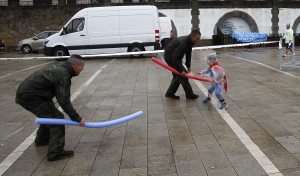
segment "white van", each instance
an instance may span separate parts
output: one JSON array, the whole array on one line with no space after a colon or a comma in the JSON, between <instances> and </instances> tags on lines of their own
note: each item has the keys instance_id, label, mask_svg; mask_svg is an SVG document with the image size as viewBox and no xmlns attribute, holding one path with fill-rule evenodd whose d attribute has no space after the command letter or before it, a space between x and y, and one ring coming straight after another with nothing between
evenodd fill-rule
<instances>
[{"instance_id":1,"label":"white van","mask_svg":"<svg viewBox=\"0 0 300 176\"><path fill-rule=\"evenodd\" d=\"M81 55L88 54L117 53L124 52L147 51L155 50L160 48L160 26L157 6L110 6L108 7L95 7L82 9L74 15L58 33L51 36L45 41L44 50L44 54L50 56L63 56L77 54Z\"/></svg>"},{"instance_id":2,"label":"white van","mask_svg":"<svg viewBox=\"0 0 300 176\"><path fill-rule=\"evenodd\" d=\"M160 32L161 40L161 44L163 49L169 42L171 42L172 38L173 38L172 33L172 26L171 19L168 17L159 17L161 30Z\"/></svg>"}]
</instances>

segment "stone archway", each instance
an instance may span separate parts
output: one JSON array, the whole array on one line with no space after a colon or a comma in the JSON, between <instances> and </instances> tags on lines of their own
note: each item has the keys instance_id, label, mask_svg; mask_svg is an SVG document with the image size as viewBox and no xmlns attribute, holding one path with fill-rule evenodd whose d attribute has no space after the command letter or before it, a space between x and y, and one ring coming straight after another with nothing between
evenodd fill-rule
<instances>
[{"instance_id":1,"label":"stone archway","mask_svg":"<svg viewBox=\"0 0 300 176\"><path fill-rule=\"evenodd\" d=\"M255 21L251 16L244 12L238 10L234 10L236 11L229 12L222 16L218 21L215 26L213 34L215 35L217 34L217 30L218 28L220 29L223 23L228 19L234 17L240 18L246 21L250 27L252 33L253 32L258 32L258 27Z\"/></svg>"},{"instance_id":2,"label":"stone archway","mask_svg":"<svg viewBox=\"0 0 300 176\"><path fill-rule=\"evenodd\" d=\"M171 18L172 30L172 34L173 38L177 38L177 30L175 25L174 24L173 20ZM159 13L159 17L168 17L168 16L160 12Z\"/></svg>"},{"instance_id":3,"label":"stone archway","mask_svg":"<svg viewBox=\"0 0 300 176\"><path fill-rule=\"evenodd\" d=\"M294 32L295 34L297 29L297 28L300 23L300 15L294 22L292 28L292 29Z\"/></svg>"}]
</instances>

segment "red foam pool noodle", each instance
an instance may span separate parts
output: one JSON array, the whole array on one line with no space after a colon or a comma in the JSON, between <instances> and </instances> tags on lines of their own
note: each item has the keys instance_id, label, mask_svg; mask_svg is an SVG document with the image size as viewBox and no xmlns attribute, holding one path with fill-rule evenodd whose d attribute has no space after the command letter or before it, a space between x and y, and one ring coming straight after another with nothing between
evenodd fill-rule
<instances>
[{"instance_id":1,"label":"red foam pool noodle","mask_svg":"<svg viewBox=\"0 0 300 176\"><path fill-rule=\"evenodd\" d=\"M164 63L153 57L152 56L152 61L153 61L165 68L175 73L176 74L180 75L180 73L175 69L169 66ZM210 82L210 79L208 78L198 77L193 75L187 74L186 73L186 77L189 78L201 81Z\"/></svg>"}]
</instances>

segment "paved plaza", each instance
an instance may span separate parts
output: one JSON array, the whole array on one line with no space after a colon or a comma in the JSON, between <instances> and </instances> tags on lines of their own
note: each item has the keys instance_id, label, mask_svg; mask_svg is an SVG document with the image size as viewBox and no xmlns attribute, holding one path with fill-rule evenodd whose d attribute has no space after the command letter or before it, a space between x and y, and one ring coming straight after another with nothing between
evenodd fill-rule
<instances>
[{"instance_id":1,"label":"paved plaza","mask_svg":"<svg viewBox=\"0 0 300 176\"><path fill-rule=\"evenodd\" d=\"M224 96L229 106L226 110L220 110L218 102L214 101L203 105L202 101L206 96L209 83L190 80L193 90L201 98L194 100L187 100L181 86L178 93L180 100L168 99L164 96L172 77L171 72L151 61L152 54L141 58L119 57L93 58L86 60L85 68L79 76L72 79L71 95L80 89L80 93L73 101L74 107L84 119L93 122L100 122L120 118L139 111L143 111L143 116L122 124L98 129L73 126L66 126L66 144L65 149L75 151L74 157L49 163L46 158L47 146L37 147L32 142L38 126L35 122L35 116L14 102L15 94L17 87L27 76L45 66L53 64L62 63L54 60L20 60L0 61L0 167L3 176L59 176L75 175L82 176L143 176L147 175L168 176L272 176L300 176L300 68L285 68L279 71L279 52L278 47L260 47L252 48L235 48L194 51L192 55L192 73L209 68L204 57L212 52L216 51L220 64L227 74L228 84L228 91ZM25 57L22 53L0 53L0 57ZM82 87L99 69L100 71L88 86ZM162 54L152 55L164 62ZM290 61L291 57L287 57L284 62ZM296 49L296 54L300 55L300 50ZM26 55L30 57L43 54ZM66 119L70 118L65 114Z\"/></svg>"}]
</instances>

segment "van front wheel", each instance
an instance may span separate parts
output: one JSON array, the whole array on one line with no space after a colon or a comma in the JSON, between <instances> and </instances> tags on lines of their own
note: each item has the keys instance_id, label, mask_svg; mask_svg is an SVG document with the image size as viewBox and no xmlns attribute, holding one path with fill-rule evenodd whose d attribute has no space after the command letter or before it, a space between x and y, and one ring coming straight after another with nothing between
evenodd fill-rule
<instances>
[{"instance_id":1,"label":"van front wheel","mask_svg":"<svg viewBox=\"0 0 300 176\"><path fill-rule=\"evenodd\" d=\"M61 47L58 47L54 49L53 52L53 56L68 56L69 55L67 50L65 48ZM64 61L68 59L66 58L63 58L59 59L55 59L58 61Z\"/></svg>"},{"instance_id":2,"label":"van front wheel","mask_svg":"<svg viewBox=\"0 0 300 176\"><path fill-rule=\"evenodd\" d=\"M128 50L130 52L136 52L145 51L145 48L144 50L143 46L136 44L132 45L131 45ZM130 56L134 57L141 57L144 55L142 54L134 54Z\"/></svg>"}]
</instances>

